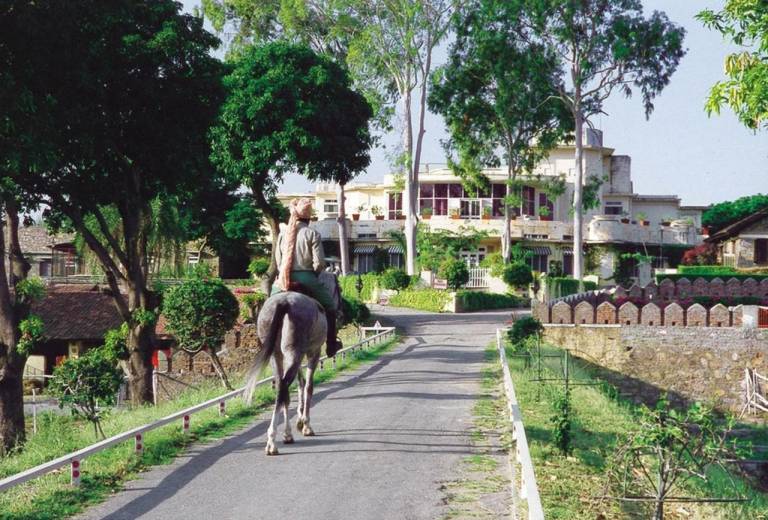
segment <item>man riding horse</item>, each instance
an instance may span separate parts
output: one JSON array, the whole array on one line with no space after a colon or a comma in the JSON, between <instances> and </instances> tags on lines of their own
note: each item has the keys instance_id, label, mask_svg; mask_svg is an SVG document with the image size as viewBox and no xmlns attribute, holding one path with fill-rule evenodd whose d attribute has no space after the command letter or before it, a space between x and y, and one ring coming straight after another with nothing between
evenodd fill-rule
<instances>
[{"instance_id":1,"label":"man riding horse","mask_svg":"<svg viewBox=\"0 0 768 520\"><path fill-rule=\"evenodd\" d=\"M327 327L326 354L332 358L342 347L342 343L337 337L336 315L337 311L335 303L325 287L319 280L318 275L325 269L324 253L320 234L309 226L313 203L310 198L293 199L289 205L290 215L288 226L279 234L276 251L276 259L279 269L277 282L273 288L273 295L277 292L297 290L306 294L321 304L325 312Z\"/></svg>"}]
</instances>

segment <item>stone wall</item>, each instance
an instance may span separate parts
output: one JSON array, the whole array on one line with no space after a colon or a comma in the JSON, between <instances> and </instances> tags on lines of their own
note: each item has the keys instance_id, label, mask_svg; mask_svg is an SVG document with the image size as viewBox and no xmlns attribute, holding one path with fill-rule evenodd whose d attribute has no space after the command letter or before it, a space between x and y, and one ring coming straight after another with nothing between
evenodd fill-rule
<instances>
[{"instance_id":1,"label":"stone wall","mask_svg":"<svg viewBox=\"0 0 768 520\"><path fill-rule=\"evenodd\" d=\"M568 349L576 356L599 367L604 376L625 392L640 400L651 402L658 398L659 393L666 392L673 401L682 404L696 400L708 402L722 409L740 412L743 402L741 385L746 367L764 374L768 373L768 329L733 328L675 327L604 325L545 325L544 339L549 343Z\"/></svg>"}]
</instances>

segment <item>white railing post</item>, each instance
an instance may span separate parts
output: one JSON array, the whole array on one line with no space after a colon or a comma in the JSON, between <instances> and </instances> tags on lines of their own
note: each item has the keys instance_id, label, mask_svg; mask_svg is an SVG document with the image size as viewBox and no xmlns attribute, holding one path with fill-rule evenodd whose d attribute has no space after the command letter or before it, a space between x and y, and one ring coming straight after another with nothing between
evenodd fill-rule
<instances>
[{"instance_id":1,"label":"white railing post","mask_svg":"<svg viewBox=\"0 0 768 520\"><path fill-rule=\"evenodd\" d=\"M140 458L143 453L143 437L141 433L139 433L135 435L135 452Z\"/></svg>"},{"instance_id":2,"label":"white railing post","mask_svg":"<svg viewBox=\"0 0 768 520\"><path fill-rule=\"evenodd\" d=\"M71 461L71 485L77 487L81 484L81 460L74 458Z\"/></svg>"},{"instance_id":3,"label":"white railing post","mask_svg":"<svg viewBox=\"0 0 768 520\"><path fill-rule=\"evenodd\" d=\"M186 413L183 417L183 422L182 427L183 433L186 437L190 432L190 415Z\"/></svg>"},{"instance_id":4,"label":"white railing post","mask_svg":"<svg viewBox=\"0 0 768 520\"><path fill-rule=\"evenodd\" d=\"M225 416L226 412L226 404L225 400L221 400L219 404L219 415L221 416Z\"/></svg>"}]
</instances>

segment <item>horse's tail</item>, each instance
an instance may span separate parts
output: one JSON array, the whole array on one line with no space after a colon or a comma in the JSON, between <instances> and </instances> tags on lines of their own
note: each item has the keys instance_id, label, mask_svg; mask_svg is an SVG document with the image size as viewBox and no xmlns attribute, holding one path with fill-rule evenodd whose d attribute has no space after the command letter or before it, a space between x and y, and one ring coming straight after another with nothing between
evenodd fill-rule
<instances>
[{"instance_id":1,"label":"horse's tail","mask_svg":"<svg viewBox=\"0 0 768 520\"><path fill-rule=\"evenodd\" d=\"M250 406L253 398L257 383L264 369L277 347L277 337L283 325L284 319L290 308L290 303L284 299L280 299L274 303L274 312L265 338L261 338L262 347L257 354L252 367L248 373L246 386L243 395L246 404ZM262 309L262 314L266 310Z\"/></svg>"}]
</instances>

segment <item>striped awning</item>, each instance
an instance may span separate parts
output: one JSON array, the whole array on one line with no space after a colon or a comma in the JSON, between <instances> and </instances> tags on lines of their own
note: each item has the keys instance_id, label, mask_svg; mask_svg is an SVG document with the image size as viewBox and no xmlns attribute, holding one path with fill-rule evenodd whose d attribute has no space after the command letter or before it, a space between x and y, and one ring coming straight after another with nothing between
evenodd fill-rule
<instances>
[{"instance_id":1,"label":"striped awning","mask_svg":"<svg viewBox=\"0 0 768 520\"><path fill-rule=\"evenodd\" d=\"M545 246L538 246L536 247L526 247L526 250L528 250L532 252L536 255L551 255L552 253L551 249L549 247Z\"/></svg>"},{"instance_id":2,"label":"striped awning","mask_svg":"<svg viewBox=\"0 0 768 520\"><path fill-rule=\"evenodd\" d=\"M353 254L371 254L375 251L376 247L375 245L357 245L359 246L355 246L353 250Z\"/></svg>"},{"instance_id":3,"label":"striped awning","mask_svg":"<svg viewBox=\"0 0 768 520\"><path fill-rule=\"evenodd\" d=\"M401 245L394 245L390 247L389 246L388 253L391 254L404 254L404 251Z\"/></svg>"},{"instance_id":4,"label":"striped awning","mask_svg":"<svg viewBox=\"0 0 768 520\"><path fill-rule=\"evenodd\" d=\"M561 247L562 254L565 256L572 256L573 254L573 248L571 247Z\"/></svg>"}]
</instances>

